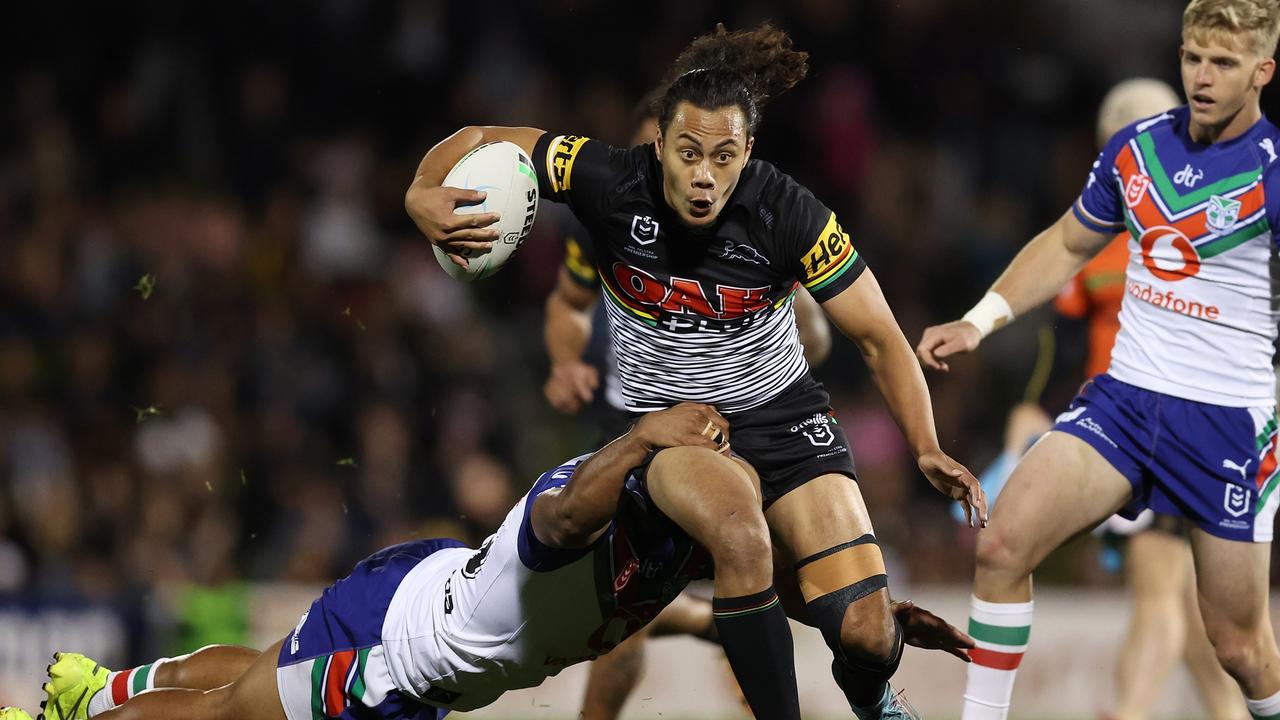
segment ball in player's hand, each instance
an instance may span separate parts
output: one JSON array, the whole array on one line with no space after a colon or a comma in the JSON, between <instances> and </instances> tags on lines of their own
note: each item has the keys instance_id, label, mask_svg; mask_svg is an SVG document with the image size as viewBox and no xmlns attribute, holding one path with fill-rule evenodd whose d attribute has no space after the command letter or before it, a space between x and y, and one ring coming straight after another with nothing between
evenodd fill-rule
<instances>
[{"instance_id":1,"label":"ball in player's hand","mask_svg":"<svg viewBox=\"0 0 1280 720\"><path fill-rule=\"evenodd\" d=\"M511 142L499 141L479 146L463 157L450 171L443 182L442 186L483 191L487 196L483 202L472 205L459 205L454 212L458 214L497 212L501 217L492 227L500 232L488 251L462 250L459 254L469 260L466 269L452 262L443 250L433 246L437 260L443 269L456 279L470 281L487 277L498 271L523 243L535 220L539 200L537 176L531 160L520 147Z\"/></svg>"}]
</instances>

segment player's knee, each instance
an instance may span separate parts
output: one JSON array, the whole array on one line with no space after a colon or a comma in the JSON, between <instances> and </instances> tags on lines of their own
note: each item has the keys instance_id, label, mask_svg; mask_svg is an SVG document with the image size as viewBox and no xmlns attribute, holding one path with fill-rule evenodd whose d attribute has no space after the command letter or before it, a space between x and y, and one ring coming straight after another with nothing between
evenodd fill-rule
<instances>
[{"instance_id":1,"label":"player's knee","mask_svg":"<svg viewBox=\"0 0 1280 720\"><path fill-rule=\"evenodd\" d=\"M1262 640L1257 633L1228 624L1207 627L1209 639L1214 649L1217 659L1227 673L1238 679L1249 677L1255 673L1259 658L1262 656Z\"/></svg>"},{"instance_id":2,"label":"player's knee","mask_svg":"<svg viewBox=\"0 0 1280 720\"><path fill-rule=\"evenodd\" d=\"M976 564L979 572L998 573L1006 574L1030 572L1025 551L1021 551L1004 528L992 526L978 534L976 553Z\"/></svg>"},{"instance_id":3,"label":"player's knee","mask_svg":"<svg viewBox=\"0 0 1280 720\"><path fill-rule=\"evenodd\" d=\"M758 507L743 506L736 509L722 509L723 521L713 528L709 534L708 549L714 560L717 575L728 573L741 577L746 576L764 578L771 582L773 573L772 562L772 552L769 533L763 515Z\"/></svg>"},{"instance_id":4,"label":"player's knee","mask_svg":"<svg viewBox=\"0 0 1280 720\"><path fill-rule=\"evenodd\" d=\"M864 666L879 666L892 662L898 653L897 629L889 604L887 590L882 590L847 606L840 631L840 646L849 661Z\"/></svg>"}]
</instances>

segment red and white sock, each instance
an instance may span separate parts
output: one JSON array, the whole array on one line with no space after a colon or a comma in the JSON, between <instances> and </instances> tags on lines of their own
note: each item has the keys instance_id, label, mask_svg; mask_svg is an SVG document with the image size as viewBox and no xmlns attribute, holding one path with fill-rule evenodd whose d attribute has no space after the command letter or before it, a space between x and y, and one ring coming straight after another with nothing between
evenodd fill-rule
<instances>
[{"instance_id":1,"label":"red and white sock","mask_svg":"<svg viewBox=\"0 0 1280 720\"><path fill-rule=\"evenodd\" d=\"M129 669L112 672L108 674L106 685L91 698L88 708L88 715L91 717L115 708L140 693L154 688L156 674L159 668L169 658L161 658L150 664Z\"/></svg>"},{"instance_id":2,"label":"red and white sock","mask_svg":"<svg viewBox=\"0 0 1280 720\"><path fill-rule=\"evenodd\" d=\"M972 597L968 632L974 638L976 647L969 652L973 662L969 665L962 720L1006 720L1016 673L1027 647L1032 619L1033 602L1017 603L991 603Z\"/></svg>"}]
</instances>

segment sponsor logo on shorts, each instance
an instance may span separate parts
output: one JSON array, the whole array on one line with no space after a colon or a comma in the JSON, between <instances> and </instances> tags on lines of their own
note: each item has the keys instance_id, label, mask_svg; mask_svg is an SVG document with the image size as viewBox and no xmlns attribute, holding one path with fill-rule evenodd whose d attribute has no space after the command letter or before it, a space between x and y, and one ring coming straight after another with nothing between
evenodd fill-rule
<instances>
[{"instance_id":1,"label":"sponsor logo on shorts","mask_svg":"<svg viewBox=\"0 0 1280 720\"><path fill-rule=\"evenodd\" d=\"M1056 423L1065 423L1074 420L1084 413L1088 409L1084 405L1061 413L1055 420Z\"/></svg>"},{"instance_id":2,"label":"sponsor logo on shorts","mask_svg":"<svg viewBox=\"0 0 1280 720\"><path fill-rule=\"evenodd\" d=\"M1232 484L1228 484L1225 489L1223 505L1226 512L1234 517L1239 517L1250 511L1252 490L1247 487L1243 487Z\"/></svg>"},{"instance_id":3,"label":"sponsor logo on shorts","mask_svg":"<svg viewBox=\"0 0 1280 720\"><path fill-rule=\"evenodd\" d=\"M1064 422L1061 418L1069 415L1073 416L1065 421L1069 422L1073 418L1075 418L1074 425L1084 429L1096 435L1101 438L1114 448L1118 449L1118 445L1107 435L1103 427L1089 416L1080 416L1087 408L1083 407L1060 416L1059 422Z\"/></svg>"},{"instance_id":4,"label":"sponsor logo on shorts","mask_svg":"<svg viewBox=\"0 0 1280 720\"><path fill-rule=\"evenodd\" d=\"M309 616L309 610L302 614L291 637L290 646L290 654L295 655L299 652L300 646L300 634L301 630Z\"/></svg>"},{"instance_id":5,"label":"sponsor logo on shorts","mask_svg":"<svg viewBox=\"0 0 1280 720\"><path fill-rule=\"evenodd\" d=\"M790 431L794 433L799 432L815 447L829 447L835 442L835 435L830 426L834 422L828 414L818 413L795 425L791 426Z\"/></svg>"},{"instance_id":6,"label":"sponsor logo on shorts","mask_svg":"<svg viewBox=\"0 0 1280 720\"><path fill-rule=\"evenodd\" d=\"M1248 483L1247 470L1252 461L1252 458L1246 458L1245 462L1242 466L1229 459L1223 459L1222 464L1222 468L1233 470L1240 474L1242 483Z\"/></svg>"}]
</instances>

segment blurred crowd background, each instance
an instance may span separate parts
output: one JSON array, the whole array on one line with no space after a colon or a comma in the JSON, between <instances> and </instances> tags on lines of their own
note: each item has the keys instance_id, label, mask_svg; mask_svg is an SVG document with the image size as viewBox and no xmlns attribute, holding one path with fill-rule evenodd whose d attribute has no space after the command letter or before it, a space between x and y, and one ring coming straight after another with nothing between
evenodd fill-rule
<instances>
[{"instance_id":1,"label":"blurred crowd background","mask_svg":"<svg viewBox=\"0 0 1280 720\"><path fill-rule=\"evenodd\" d=\"M525 124L623 143L631 137L633 108L687 41L721 21L737 29L771 18L811 54L811 76L767 110L754 152L799 179L836 211L876 274L912 343L927 324L960 316L1024 241L1070 206L1095 155L1094 111L1110 84L1139 74L1176 82L1181 0L802 0L786 3L659 0L640 4L555 0L484 4L427 0L71 3L56 0L12 6L0 76L0 597L132 606L161 586L195 586L217 598L258 579L326 583L376 547L413 537L452 535L476 543L498 524L515 497L544 469L588 449L597 436L588 419L557 416L540 394L547 367L541 332L543 302L553 283L570 217L548 202L517 259L492 280L468 286L448 279L402 209L403 193L424 150L464 124ZM818 371L853 442L863 489L898 584L970 581L973 533L950 520L946 504L919 475L852 345L837 337L831 358ZM1050 413L1061 409L1080 380L1081 333L1046 312L994 337L979 354L930 379L943 447L977 471L999 451L1006 411L1021 397L1035 362L1039 327L1058 326L1057 368L1042 401ZM1060 554L1041 577L1062 582L1110 583L1090 549ZM195 597L191 617L221 611Z\"/></svg>"}]
</instances>

